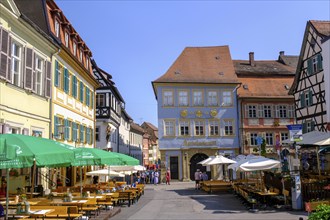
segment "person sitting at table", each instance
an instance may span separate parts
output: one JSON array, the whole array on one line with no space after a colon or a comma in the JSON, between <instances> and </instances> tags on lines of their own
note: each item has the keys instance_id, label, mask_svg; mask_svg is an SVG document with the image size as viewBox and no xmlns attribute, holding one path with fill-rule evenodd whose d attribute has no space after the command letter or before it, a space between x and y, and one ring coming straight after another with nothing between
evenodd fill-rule
<instances>
[{"instance_id":1,"label":"person sitting at table","mask_svg":"<svg viewBox=\"0 0 330 220\"><path fill-rule=\"evenodd\" d=\"M131 184L131 188L136 188L138 183L138 181L136 181Z\"/></svg>"},{"instance_id":2,"label":"person sitting at table","mask_svg":"<svg viewBox=\"0 0 330 220\"><path fill-rule=\"evenodd\" d=\"M0 190L0 197L6 197L7 182L5 180L3 181L2 182Z\"/></svg>"}]
</instances>

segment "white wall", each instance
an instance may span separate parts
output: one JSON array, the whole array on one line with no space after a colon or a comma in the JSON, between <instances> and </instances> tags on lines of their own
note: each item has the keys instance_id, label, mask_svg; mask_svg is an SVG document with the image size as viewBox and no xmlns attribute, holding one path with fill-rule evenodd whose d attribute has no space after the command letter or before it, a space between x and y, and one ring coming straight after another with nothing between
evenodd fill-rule
<instances>
[{"instance_id":1,"label":"white wall","mask_svg":"<svg viewBox=\"0 0 330 220\"><path fill-rule=\"evenodd\" d=\"M329 65L330 59L330 39L326 40L328 41L323 42L321 46L322 46L323 67L323 68L325 84L325 97L327 113L327 122L330 123L330 63Z\"/></svg>"}]
</instances>

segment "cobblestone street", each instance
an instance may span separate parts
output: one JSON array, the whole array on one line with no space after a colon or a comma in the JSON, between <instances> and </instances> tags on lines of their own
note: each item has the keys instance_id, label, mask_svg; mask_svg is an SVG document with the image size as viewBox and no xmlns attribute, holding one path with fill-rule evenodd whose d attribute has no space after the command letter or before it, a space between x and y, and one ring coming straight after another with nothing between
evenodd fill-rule
<instances>
[{"instance_id":1,"label":"cobblestone street","mask_svg":"<svg viewBox=\"0 0 330 220\"><path fill-rule=\"evenodd\" d=\"M303 211L287 211L271 209L262 210L256 213L251 213L234 195L230 193L214 194L210 194L194 189L194 182L172 182L171 185L146 185L145 193L138 202L130 207L125 206L121 207L120 213L112 217L111 220L128 219L212 219L248 219L289 220L297 220L301 217L305 220L307 219L307 213Z\"/></svg>"}]
</instances>

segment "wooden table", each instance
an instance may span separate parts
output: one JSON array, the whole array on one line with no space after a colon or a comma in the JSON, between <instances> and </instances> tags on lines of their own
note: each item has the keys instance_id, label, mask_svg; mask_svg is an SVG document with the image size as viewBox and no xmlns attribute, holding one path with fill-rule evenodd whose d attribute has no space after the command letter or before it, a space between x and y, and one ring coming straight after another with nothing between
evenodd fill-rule
<instances>
[{"instance_id":1,"label":"wooden table","mask_svg":"<svg viewBox=\"0 0 330 220\"><path fill-rule=\"evenodd\" d=\"M43 217L47 214L53 211L55 210L49 209L45 210L35 209L31 209L29 213L19 213L15 212L18 210L14 209L8 209L8 217L15 218L27 218L31 217L36 218Z\"/></svg>"}]
</instances>

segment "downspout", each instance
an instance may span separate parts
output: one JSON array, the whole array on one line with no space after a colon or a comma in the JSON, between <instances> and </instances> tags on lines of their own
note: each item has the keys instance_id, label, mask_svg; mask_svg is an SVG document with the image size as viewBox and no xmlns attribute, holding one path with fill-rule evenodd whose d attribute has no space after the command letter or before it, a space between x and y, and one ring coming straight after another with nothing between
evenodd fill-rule
<instances>
[{"instance_id":1,"label":"downspout","mask_svg":"<svg viewBox=\"0 0 330 220\"><path fill-rule=\"evenodd\" d=\"M236 92L236 98L237 114L237 126L239 133L238 131L239 136L238 134L238 140L239 146L240 146L242 142L241 141L241 137L240 133L241 135L240 128L241 130L240 123L241 125L240 120L241 122L240 117L240 111L237 110L241 109L241 105L239 105L239 101L237 91L241 86L241 83L235 87L233 91L234 92ZM241 154L242 152L242 147L241 149Z\"/></svg>"}]
</instances>

